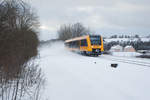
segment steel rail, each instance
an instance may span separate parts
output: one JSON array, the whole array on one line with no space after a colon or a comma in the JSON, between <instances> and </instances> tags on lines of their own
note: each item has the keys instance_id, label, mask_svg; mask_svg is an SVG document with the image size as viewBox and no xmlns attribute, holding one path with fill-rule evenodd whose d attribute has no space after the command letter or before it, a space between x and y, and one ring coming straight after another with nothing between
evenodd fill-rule
<instances>
[{"instance_id":1,"label":"steel rail","mask_svg":"<svg viewBox=\"0 0 150 100\"><path fill-rule=\"evenodd\" d=\"M110 57L104 57L104 59L108 59L108 60L121 62L125 63L138 65L143 66L150 67L150 63L146 62L137 61L133 60L123 59Z\"/></svg>"}]
</instances>

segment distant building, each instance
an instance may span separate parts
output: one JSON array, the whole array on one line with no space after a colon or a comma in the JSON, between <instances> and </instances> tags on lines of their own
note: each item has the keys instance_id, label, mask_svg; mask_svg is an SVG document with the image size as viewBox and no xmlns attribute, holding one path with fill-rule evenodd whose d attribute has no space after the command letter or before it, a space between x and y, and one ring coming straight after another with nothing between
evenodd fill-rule
<instances>
[{"instance_id":1,"label":"distant building","mask_svg":"<svg viewBox=\"0 0 150 100\"><path fill-rule=\"evenodd\" d=\"M112 52L122 52L123 51L123 47L119 45L114 45L116 46L112 46L110 50Z\"/></svg>"},{"instance_id":2,"label":"distant building","mask_svg":"<svg viewBox=\"0 0 150 100\"><path fill-rule=\"evenodd\" d=\"M136 50L132 47L134 46L127 46L124 48L124 52L136 52Z\"/></svg>"}]
</instances>

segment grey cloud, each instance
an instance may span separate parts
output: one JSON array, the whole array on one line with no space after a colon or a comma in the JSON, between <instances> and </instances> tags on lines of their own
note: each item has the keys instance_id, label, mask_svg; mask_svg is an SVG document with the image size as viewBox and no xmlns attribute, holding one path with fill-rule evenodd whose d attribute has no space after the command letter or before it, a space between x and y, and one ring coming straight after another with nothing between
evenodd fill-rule
<instances>
[{"instance_id":1,"label":"grey cloud","mask_svg":"<svg viewBox=\"0 0 150 100\"><path fill-rule=\"evenodd\" d=\"M130 32L148 34L150 33L150 28L149 30L150 22L150 10L149 3L150 5L150 0L41 0L31 0L33 1L29 1L37 10L40 17L41 23L46 26L56 28L55 32L52 33L56 33L58 27L62 24L78 22L82 22L85 26L89 26L93 30L96 32L109 33L126 32Z\"/></svg>"}]
</instances>

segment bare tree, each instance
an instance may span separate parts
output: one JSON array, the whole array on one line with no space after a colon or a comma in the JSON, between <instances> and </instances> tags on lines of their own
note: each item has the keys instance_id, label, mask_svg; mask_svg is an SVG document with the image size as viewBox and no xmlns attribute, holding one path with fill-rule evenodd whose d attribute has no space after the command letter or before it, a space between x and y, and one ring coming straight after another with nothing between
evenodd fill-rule
<instances>
[{"instance_id":1,"label":"bare tree","mask_svg":"<svg viewBox=\"0 0 150 100\"><path fill-rule=\"evenodd\" d=\"M82 25L81 23L77 23L72 25L71 24L67 25L62 25L58 31L58 37L59 39L64 41L65 40L72 38L81 36L85 35L90 34L90 30Z\"/></svg>"},{"instance_id":2,"label":"bare tree","mask_svg":"<svg viewBox=\"0 0 150 100\"><path fill-rule=\"evenodd\" d=\"M28 5L23 2L24 1L12 0L4 0L0 5L0 46L0 63L1 67L4 66L3 68L6 72L12 69L13 64L18 71L21 64L22 65L26 62L32 57L37 55L38 39L36 30L35 30L38 25L38 23L37 16L32 13ZM18 67L15 66L17 65ZM9 67L10 65L10 69ZM10 76L12 76L11 74Z\"/></svg>"},{"instance_id":3,"label":"bare tree","mask_svg":"<svg viewBox=\"0 0 150 100\"><path fill-rule=\"evenodd\" d=\"M77 23L73 25L72 26L72 34L73 36L71 37L76 37L84 35L91 34L89 32L91 31L89 29L84 27L81 23Z\"/></svg>"},{"instance_id":4,"label":"bare tree","mask_svg":"<svg viewBox=\"0 0 150 100\"><path fill-rule=\"evenodd\" d=\"M0 94L1 100L15 100L19 99L21 100L25 95L26 99L27 97L31 97L30 100L37 100L38 95L37 94L39 90L35 90L40 88L42 80L43 82L42 77L41 71L33 62L29 63L30 60L37 56L38 52L37 49L39 42L37 35L38 32L37 28L38 29L39 24L37 15L35 14L29 5L21 0L1 0L0 3L0 88ZM32 91L32 88L36 88L34 89ZM35 94L33 93L36 92ZM36 95L37 97L34 96Z\"/></svg>"}]
</instances>

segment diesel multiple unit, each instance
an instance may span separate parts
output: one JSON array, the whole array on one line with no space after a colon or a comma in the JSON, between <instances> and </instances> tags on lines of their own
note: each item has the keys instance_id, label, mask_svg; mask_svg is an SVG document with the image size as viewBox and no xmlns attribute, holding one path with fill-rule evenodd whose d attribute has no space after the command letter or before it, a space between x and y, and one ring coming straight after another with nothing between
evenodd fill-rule
<instances>
[{"instance_id":1,"label":"diesel multiple unit","mask_svg":"<svg viewBox=\"0 0 150 100\"><path fill-rule=\"evenodd\" d=\"M90 55L94 55L96 56L101 55L102 51L104 51L103 42L103 38L99 35L87 35L85 36L78 37L70 39L69 39L65 41L65 44L69 50L77 52L80 52L81 54Z\"/></svg>"}]
</instances>

